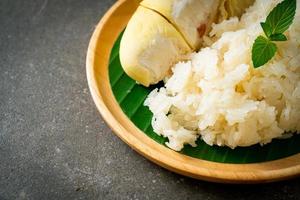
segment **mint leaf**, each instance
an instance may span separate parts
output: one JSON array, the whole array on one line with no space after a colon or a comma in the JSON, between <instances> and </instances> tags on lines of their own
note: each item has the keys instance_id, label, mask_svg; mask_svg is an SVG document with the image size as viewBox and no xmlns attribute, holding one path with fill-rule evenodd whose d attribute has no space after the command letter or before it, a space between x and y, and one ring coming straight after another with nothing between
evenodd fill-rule
<instances>
[{"instance_id":1,"label":"mint leaf","mask_svg":"<svg viewBox=\"0 0 300 200\"><path fill-rule=\"evenodd\" d=\"M257 37L253 45L252 50L252 59L254 67L255 68L257 68L265 64L266 63L275 55L277 48L276 44L272 42L268 39L262 36L258 36L260 37Z\"/></svg>"},{"instance_id":2,"label":"mint leaf","mask_svg":"<svg viewBox=\"0 0 300 200\"><path fill-rule=\"evenodd\" d=\"M265 24L267 24L271 29L271 33L270 35L282 33L287 30L292 23L295 15L296 9L296 0L284 0L275 7L269 14L266 19ZM268 34L265 35L269 36Z\"/></svg>"},{"instance_id":3,"label":"mint leaf","mask_svg":"<svg viewBox=\"0 0 300 200\"><path fill-rule=\"evenodd\" d=\"M286 41L287 39L287 37L283 34L279 33L281 34L274 34L269 36L270 40L273 41Z\"/></svg>"},{"instance_id":4,"label":"mint leaf","mask_svg":"<svg viewBox=\"0 0 300 200\"><path fill-rule=\"evenodd\" d=\"M272 34L272 29L270 25L266 23L262 22L260 23L266 36L270 37L269 36Z\"/></svg>"},{"instance_id":5,"label":"mint leaf","mask_svg":"<svg viewBox=\"0 0 300 200\"><path fill-rule=\"evenodd\" d=\"M268 15L265 22L260 23L263 30L267 38L260 36L257 37L252 47L252 60L254 68L260 67L269 61L275 54L277 50L277 45L271 41L286 41L287 37L283 34L289 27L292 23L295 16L296 8L296 0L284 0L276 6Z\"/></svg>"}]
</instances>

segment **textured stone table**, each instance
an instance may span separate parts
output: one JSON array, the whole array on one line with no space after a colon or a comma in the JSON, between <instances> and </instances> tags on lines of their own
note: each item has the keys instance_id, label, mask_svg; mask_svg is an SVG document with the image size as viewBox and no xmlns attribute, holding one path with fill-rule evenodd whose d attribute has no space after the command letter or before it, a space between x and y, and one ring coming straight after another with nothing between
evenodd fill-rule
<instances>
[{"instance_id":1,"label":"textured stone table","mask_svg":"<svg viewBox=\"0 0 300 200\"><path fill-rule=\"evenodd\" d=\"M155 165L136 153L114 135L101 118L89 94L85 72L85 59L87 46L94 27L104 13L115 1L112 0L0 0L0 152L0 200L17 199L158 199L267 199L300 199L300 180L296 179L283 182L264 185L241 186L216 184L195 180L174 174Z\"/></svg>"}]
</instances>

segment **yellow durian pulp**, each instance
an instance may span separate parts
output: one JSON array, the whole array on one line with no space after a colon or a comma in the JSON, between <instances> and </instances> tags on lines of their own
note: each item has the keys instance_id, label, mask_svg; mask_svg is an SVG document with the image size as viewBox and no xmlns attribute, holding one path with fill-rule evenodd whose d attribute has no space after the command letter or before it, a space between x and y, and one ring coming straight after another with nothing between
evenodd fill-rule
<instances>
[{"instance_id":1,"label":"yellow durian pulp","mask_svg":"<svg viewBox=\"0 0 300 200\"><path fill-rule=\"evenodd\" d=\"M119 56L121 64L124 70L130 77L146 87L159 82L168 74L172 65L184 59L188 53L199 50L202 42L203 35L207 34L210 29L212 23L218 21L226 19L233 16L241 16L245 9L252 4L255 0L143 0L130 20L125 30L121 40Z\"/></svg>"},{"instance_id":2,"label":"yellow durian pulp","mask_svg":"<svg viewBox=\"0 0 300 200\"><path fill-rule=\"evenodd\" d=\"M212 22L214 21L218 11L219 0L143 0L141 3L142 6L152 9L159 13L169 20L179 31L183 36L189 45L195 50L199 49L201 45L202 40L202 36L208 32Z\"/></svg>"},{"instance_id":3,"label":"yellow durian pulp","mask_svg":"<svg viewBox=\"0 0 300 200\"><path fill-rule=\"evenodd\" d=\"M145 86L156 83L163 79L168 72L171 65L182 59L185 54L191 52L191 49L177 30L162 16L152 10L140 6L134 14L128 24L121 40L120 49L120 58L121 64L125 72L133 79Z\"/></svg>"},{"instance_id":4,"label":"yellow durian pulp","mask_svg":"<svg viewBox=\"0 0 300 200\"><path fill-rule=\"evenodd\" d=\"M219 17L218 21L222 21L229 18L234 16L241 17L241 15L246 11L244 10L253 4L255 0L222 0L220 1L219 10Z\"/></svg>"}]
</instances>

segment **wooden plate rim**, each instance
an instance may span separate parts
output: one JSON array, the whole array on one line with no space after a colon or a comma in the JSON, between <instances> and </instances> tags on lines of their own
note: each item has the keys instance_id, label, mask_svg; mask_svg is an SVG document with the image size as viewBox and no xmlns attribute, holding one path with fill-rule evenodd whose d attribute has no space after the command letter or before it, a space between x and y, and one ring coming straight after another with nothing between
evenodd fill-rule
<instances>
[{"instance_id":1,"label":"wooden plate rim","mask_svg":"<svg viewBox=\"0 0 300 200\"><path fill-rule=\"evenodd\" d=\"M140 0L118 0L106 13L96 27L89 44L86 60L86 69L89 88L93 99L97 107L103 118L113 131L126 143L139 153L159 165L169 170L186 176L209 181L227 183L258 183L278 181L298 176L300 175L300 153L284 158L273 161L259 163L243 164L233 164L212 162L191 157L173 151L157 143L141 131L127 118L118 104L114 97L109 83L108 70L109 58L111 50L116 39L127 23L138 4Z\"/></svg>"}]
</instances>

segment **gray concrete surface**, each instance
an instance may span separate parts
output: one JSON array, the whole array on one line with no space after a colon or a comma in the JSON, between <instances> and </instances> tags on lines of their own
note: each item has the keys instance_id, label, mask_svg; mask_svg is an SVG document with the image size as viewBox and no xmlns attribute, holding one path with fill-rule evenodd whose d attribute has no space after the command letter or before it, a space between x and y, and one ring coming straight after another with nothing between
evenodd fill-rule
<instances>
[{"instance_id":1,"label":"gray concrete surface","mask_svg":"<svg viewBox=\"0 0 300 200\"><path fill-rule=\"evenodd\" d=\"M296 179L283 182L264 185L241 186L216 184L195 180L174 174L155 165L136 153L115 136L103 121L98 113L89 93L85 73L85 59L88 42L95 25L104 13L115 1L112 0L0 0L0 137L0 200L19 199L168 199L208 199L212 200L223 199L300 199L300 180Z\"/></svg>"}]
</instances>

